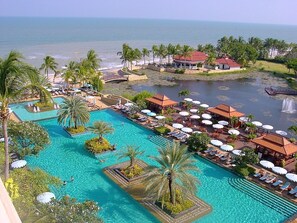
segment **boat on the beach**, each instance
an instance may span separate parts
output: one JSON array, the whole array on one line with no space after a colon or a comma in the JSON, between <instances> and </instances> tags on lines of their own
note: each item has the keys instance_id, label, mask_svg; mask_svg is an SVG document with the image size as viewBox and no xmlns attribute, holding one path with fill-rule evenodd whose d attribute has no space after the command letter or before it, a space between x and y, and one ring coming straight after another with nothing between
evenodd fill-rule
<instances>
[{"instance_id":1,"label":"boat on the beach","mask_svg":"<svg viewBox=\"0 0 297 223\"><path fill-rule=\"evenodd\" d=\"M282 88L276 88L270 87L266 87L265 89L266 93L273 96L278 94L291 95L297 95L297 91L292 89Z\"/></svg>"}]
</instances>

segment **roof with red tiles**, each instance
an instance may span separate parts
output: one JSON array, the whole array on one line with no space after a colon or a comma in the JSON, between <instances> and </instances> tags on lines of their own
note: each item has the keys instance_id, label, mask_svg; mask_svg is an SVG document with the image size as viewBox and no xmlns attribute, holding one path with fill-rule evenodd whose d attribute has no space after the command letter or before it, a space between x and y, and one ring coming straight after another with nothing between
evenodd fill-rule
<instances>
[{"instance_id":1,"label":"roof with red tiles","mask_svg":"<svg viewBox=\"0 0 297 223\"><path fill-rule=\"evenodd\" d=\"M170 99L166 96L161 94L157 94L153 96L153 97L145 99L151 103L164 107L174 105L179 103Z\"/></svg>"},{"instance_id":2,"label":"roof with red tiles","mask_svg":"<svg viewBox=\"0 0 297 223\"><path fill-rule=\"evenodd\" d=\"M220 58L216 59L216 64L224 64L229 66L230 67L240 67L241 65L237 63L237 62L232 59L226 57L224 58Z\"/></svg>"},{"instance_id":3,"label":"roof with red tiles","mask_svg":"<svg viewBox=\"0 0 297 223\"><path fill-rule=\"evenodd\" d=\"M185 57L179 55L175 55L174 58L174 60L187 61L193 62L197 61L195 62L203 61L203 62L207 59L208 55L203 52L197 51L193 51L189 56Z\"/></svg>"}]
</instances>

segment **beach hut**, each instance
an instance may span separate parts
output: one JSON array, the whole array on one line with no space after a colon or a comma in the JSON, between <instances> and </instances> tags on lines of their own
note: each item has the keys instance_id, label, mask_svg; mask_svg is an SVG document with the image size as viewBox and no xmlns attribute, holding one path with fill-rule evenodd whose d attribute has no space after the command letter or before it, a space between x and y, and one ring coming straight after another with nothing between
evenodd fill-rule
<instances>
[{"instance_id":1,"label":"beach hut","mask_svg":"<svg viewBox=\"0 0 297 223\"><path fill-rule=\"evenodd\" d=\"M255 152L259 154L262 158L271 160L278 166L282 164L288 164L295 161L295 154L297 154L297 145L296 145L292 143L286 138L278 134L270 133L254 139L251 141L256 144L256 147Z\"/></svg>"},{"instance_id":2,"label":"beach hut","mask_svg":"<svg viewBox=\"0 0 297 223\"><path fill-rule=\"evenodd\" d=\"M173 107L173 106L178 104L179 103L170 99L166 96L161 94L157 94L150 98L147 98L146 100L148 103L148 107L149 109L158 113L163 113L163 110L167 109L165 108Z\"/></svg>"}]
</instances>

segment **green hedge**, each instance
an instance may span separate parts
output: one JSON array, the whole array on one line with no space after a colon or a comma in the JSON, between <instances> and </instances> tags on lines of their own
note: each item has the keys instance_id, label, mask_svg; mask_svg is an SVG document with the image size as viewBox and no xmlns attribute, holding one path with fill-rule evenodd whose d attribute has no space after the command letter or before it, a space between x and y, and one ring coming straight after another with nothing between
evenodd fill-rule
<instances>
[{"instance_id":1,"label":"green hedge","mask_svg":"<svg viewBox=\"0 0 297 223\"><path fill-rule=\"evenodd\" d=\"M86 141L85 144L86 149L92 153L95 154L101 153L106 151L110 151L114 150L114 149L107 140L103 138L101 142L99 142L99 140L97 137Z\"/></svg>"},{"instance_id":2,"label":"green hedge","mask_svg":"<svg viewBox=\"0 0 297 223\"><path fill-rule=\"evenodd\" d=\"M126 177L130 179L141 175L144 171L143 168L142 168L138 165L136 164L130 168L127 167L127 168L121 170L121 173L126 176Z\"/></svg>"},{"instance_id":3,"label":"green hedge","mask_svg":"<svg viewBox=\"0 0 297 223\"><path fill-rule=\"evenodd\" d=\"M156 127L155 130L158 134L166 134L170 132L170 129L164 126L159 126L161 127Z\"/></svg>"},{"instance_id":4,"label":"green hedge","mask_svg":"<svg viewBox=\"0 0 297 223\"><path fill-rule=\"evenodd\" d=\"M246 166L236 166L235 169L236 172L245 177L255 173L256 170L252 167Z\"/></svg>"},{"instance_id":5,"label":"green hedge","mask_svg":"<svg viewBox=\"0 0 297 223\"><path fill-rule=\"evenodd\" d=\"M86 130L84 126L78 126L77 128L71 127L65 129L71 134L76 134L85 132Z\"/></svg>"},{"instance_id":6,"label":"green hedge","mask_svg":"<svg viewBox=\"0 0 297 223\"><path fill-rule=\"evenodd\" d=\"M38 102L34 104L35 106L39 107L41 111L46 111L53 110L54 108L54 104L52 102L44 103Z\"/></svg>"}]
</instances>

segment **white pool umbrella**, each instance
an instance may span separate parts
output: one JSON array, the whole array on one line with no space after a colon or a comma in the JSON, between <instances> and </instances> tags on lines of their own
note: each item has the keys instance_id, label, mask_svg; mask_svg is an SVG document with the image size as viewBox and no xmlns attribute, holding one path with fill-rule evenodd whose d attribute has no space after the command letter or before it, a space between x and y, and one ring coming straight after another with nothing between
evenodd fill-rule
<instances>
[{"instance_id":1,"label":"white pool umbrella","mask_svg":"<svg viewBox=\"0 0 297 223\"><path fill-rule=\"evenodd\" d=\"M148 109L144 109L142 110L141 111L141 112L146 114L151 112L152 111Z\"/></svg>"},{"instance_id":2,"label":"white pool umbrella","mask_svg":"<svg viewBox=\"0 0 297 223\"><path fill-rule=\"evenodd\" d=\"M297 174L289 173L287 175L286 173L286 178L294 182L297 182Z\"/></svg>"},{"instance_id":3,"label":"white pool umbrella","mask_svg":"<svg viewBox=\"0 0 297 223\"><path fill-rule=\"evenodd\" d=\"M167 118L164 116L156 116L155 118L159 120Z\"/></svg>"},{"instance_id":4,"label":"white pool umbrella","mask_svg":"<svg viewBox=\"0 0 297 223\"><path fill-rule=\"evenodd\" d=\"M276 130L275 132L280 135L285 136L287 136L287 132L280 130Z\"/></svg>"},{"instance_id":5,"label":"white pool umbrella","mask_svg":"<svg viewBox=\"0 0 297 223\"><path fill-rule=\"evenodd\" d=\"M171 126L177 129L180 129L184 127L183 125L178 123L175 123Z\"/></svg>"},{"instance_id":6,"label":"white pool umbrella","mask_svg":"<svg viewBox=\"0 0 297 223\"><path fill-rule=\"evenodd\" d=\"M212 125L213 124L212 121L208 120L202 120L201 122L206 125Z\"/></svg>"},{"instance_id":7,"label":"white pool umbrella","mask_svg":"<svg viewBox=\"0 0 297 223\"><path fill-rule=\"evenodd\" d=\"M150 113L147 113L147 115L152 117L156 116L156 113L152 112L148 112Z\"/></svg>"},{"instance_id":8,"label":"white pool umbrella","mask_svg":"<svg viewBox=\"0 0 297 223\"><path fill-rule=\"evenodd\" d=\"M212 127L216 129L220 129L224 128L224 126L220 124L213 124Z\"/></svg>"},{"instance_id":9,"label":"white pool umbrella","mask_svg":"<svg viewBox=\"0 0 297 223\"><path fill-rule=\"evenodd\" d=\"M198 105L202 102L199 101L196 101L196 100L191 103Z\"/></svg>"},{"instance_id":10,"label":"white pool umbrella","mask_svg":"<svg viewBox=\"0 0 297 223\"><path fill-rule=\"evenodd\" d=\"M244 156L245 154L240 150L234 150L231 152L235 155L240 156Z\"/></svg>"},{"instance_id":11,"label":"white pool umbrella","mask_svg":"<svg viewBox=\"0 0 297 223\"><path fill-rule=\"evenodd\" d=\"M13 161L15 162L11 163L11 168L15 169L16 168L21 168L25 166L26 166L27 162L26 160L16 160L18 161Z\"/></svg>"},{"instance_id":12,"label":"white pool umbrella","mask_svg":"<svg viewBox=\"0 0 297 223\"><path fill-rule=\"evenodd\" d=\"M243 122L248 122L249 118L248 120L248 117L240 117L239 120Z\"/></svg>"},{"instance_id":13,"label":"white pool umbrella","mask_svg":"<svg viewBox=\"0 0 297 223\"><path fill-rule=\"evenodd\" d=\"M75 88L74 92L78 93L82 91L78 89L76 89Z\"/></svg>"},{"instance_id":14,"label":"white pool umbrella","mask_svg":"<svg viewBox=\"0 0 297 223\"><path fill-rule=\"evenodd\" d=\"M271 168L275 166L274 165L272 162L265 160L261 160L260 163L263 167L267 168Z\"/></svg>"},{"instance_id":15,"label":"white pool umbrella","mask_svg":"<svg viewBox=\"0 0 297 223\"><path fill-rule=\"evenodd\" d=\"M251 123L258 127L261 127L262 125L262 123L258 121L254 121Z\"/></svg>"},{"instance_id":16,"label":"white pool umbrella","mask_svg":"<svg viewBox=\"0 0 297 223\"><path fill-rule=\"evenodd\" d=\"M193 131L191 128L185 127L181 129L182 131L188 133L192 133Z\"/></svg>"},{"instance_id":17,"label":"white pool umbrella","mask_svg":"<svg viewBox=\"0 0 297 223\"><path fill-rule=\"evenodd\" d=\"M94 99L96 97L92 96L88 95L87 97L86 95L86 99Z\"/></svg>"},{"instance_id":18,"label":"white pool umbrella","mask_svg":"<svg viewBox=\"0 0 297 223\"><path fill-rule=\"evenodd\" d=\"M231 135L238 135L241 133L237 130L235 129L232 129L228 130L228 133Z\"/></svg>"},{"instance_id":19,"label":"white pool umbrella","mask_svg":"<svg viewBox=\"0 0 297 223\"><path fill-rule=\"evenodd\" d=\"M199 134L203 133L200 131L193 131L193 133Z\"/></svg>"},{"instance_id":20,"label":"white pool umbrella","mask_svg":"<svg viewBox=\"0 0 297 223\"><path fill-rule=\"evenodd\" d=\"M196 115L193 115L189 117L192 119L200 119L200 116Z\"/></svg>"},{"instance_id":21,"label":"white pool umbrella","mask_svg":"<svg viewBox=\"0 0 297 223\"><path fill-rule=\"evenodd\" d=\"M205 119L211 119L213 117L211 115L207 114L202 114L202 118Z\"/></svg>"},{"instance_id":22,"label":"white pool umbrella","mask_svg":"<svg viewBox=\"0 0 297 223\"><path fill-rule=\"evenodd\" d=\"M212 140L210 141L212 145L217 146L221 146L224 144L219 140Z\"/></svg>"},{"instance_id":23,"label":"white pool umbrella","mask_svg":"<svg viewBox=\"0 0 297 223\"><path fill-rule=\"evenodd\" d=\"M227 126L229 123L226 121L222 120L217 122L219 123L217 124L220 124L224 126Z\"/></svg>"},{"instance_id":24,"label":"white pool umbrella","mask_svg":"<svg viewBox=\"0 0 297 223\"><path fill-rule=\"evenodd\" d=\"M178 113L182 116L188 116L189 114L189 112L183 111L182 111Z\"/></svg>"},{"instance_id":25,"label":"white pool umbrella","mask_svg":"<svg viewBox=\"0 0 297 223\"><path fill-rule=\"evenodd\" d=\"M272 166L272 171L278 174L283 175L287 174L287 170L281 167L275 166L273 168Z\"/></svg>"},{"instance_id":26,"label":"white pool umbrella","mask_svg":"<svg viewBox=\"0 0 297 223\"><path fill-rule=\"evenodd\" d=\"M200 104L200 107L204 108L208 108L210 106L207 104Z\"/></svg>"},{"instance_id":27,"label":"white pool umbrella","mask_svg":"<svg viewBox=\"0 0 297 223\"><path fill-rule=\"evenodd\" d=\"M129 107L133 105L133 103L128 102L124 104L126 107Z\"/></svg>"},{"instance_id":28,"label":"white pool umbrella","mask_svg":"<svg viewBox=\"0 0 297 223\"><path fill-rule=\"evenodd\" d=\"M190 98L184 98L184 101L191 102L194 100Z\"/></svg>"},{"instance_id":29,"label":"white pool umbrella","mask_svg":"<svg viewBox=\"0 0 297 223\"><path fill-rule=\"evenodd\" d=\"M232 151L234 149L233 146L226 144L222 144L224 145L220 146L220 150L221 149L225 151Z\"/></svg>"},{"instance_id":30,"label":"white pool umbrella","mask_svg":"<svg viewBox=\"0 0 297 223\"><path fill-rule=\"evenodd\" d=\"M197 113L198 111L198 109L190 109L190 112L193 113Z\"/></svg>"},{"instance_id":31,"label":"white pool umbrella","mask_svg":"<svg viewBox=\"0 0 297 223\"><path fill-rule=\"evenodd\" d=\"M38 195L36 199L37 199L38 202L43 203L48 203L53 199L55 199L55 195L53 193L49 192L45 192L43 193Z\"/></svg>"},{"instance_id":32,"label":"white pool umbrella","mask_svg":"<svg viewBox=\"0 0 297 223\"><path fill-rule=\"evenodd\" d=\"M268 130L272 130L273 128L273 126L269 125L263 125L262 128Z\"/></svg>"}]
</instances>

